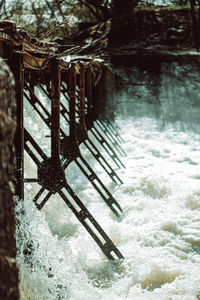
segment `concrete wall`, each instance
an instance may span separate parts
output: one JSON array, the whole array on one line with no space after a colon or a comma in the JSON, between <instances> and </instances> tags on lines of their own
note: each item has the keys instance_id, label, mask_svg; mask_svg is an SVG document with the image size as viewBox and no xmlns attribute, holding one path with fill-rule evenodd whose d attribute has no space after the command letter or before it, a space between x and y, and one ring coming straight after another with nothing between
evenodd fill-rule
<instances>
[{"instance_id":1,"label":"concrete wall","mask_svg":"<svg viewBox=\"0 0 200 300\"><path fill-rule=\"evenodd\" d=\"M136 117L156 117L160 119L162 124L175 123L182 128L195 130L199 131L200 115L200 98L199 94L200 86L200 54L187 52L149 52L151 51L141 52L137 51L134 55L113 56L112 61L114 66L116 77L117 101L118 105L117 110L121 115Z\"/></svg>"}]
</instances>

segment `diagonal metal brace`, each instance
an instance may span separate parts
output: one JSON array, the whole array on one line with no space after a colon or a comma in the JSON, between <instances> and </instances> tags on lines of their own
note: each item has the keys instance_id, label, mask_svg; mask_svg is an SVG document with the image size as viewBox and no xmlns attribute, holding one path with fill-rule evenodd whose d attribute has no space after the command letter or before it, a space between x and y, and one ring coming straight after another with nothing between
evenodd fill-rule
<instances>
[{"instance_id":1,"label":"diagonal metal brace","mask_svg":"<svg viewBox=\"0 0 200 300\"><path fill-rule=\"evenodd\" d=\"M111 260L122 259L124 258L119 250L104 231L79 198L69 185L68 185L64 175L62 185L57 189L56 193L58 193L75 215L91 236L101 249L106 256ZM38 182L42 187L36 196L35 195L34 201L38 209L41 209L53 194L52 189L47 186L43 186L44 180ZM26 142L29 141L33 147L35 152L39 149L39 154L46 158L46 161L49 161L45 154L25 128ZM37 203L37 201L41 196L47 187L48 187L49 192L40 204ZM36 160L37 168L39 165ZM52 172L56 171L53 168ZM49 169L50 171L50 166Z\"/></svg>"},{"instance_id":2,"label":"diagonal metal brace","mask_svg":"<svg viewBox=\"0 0 200 300\"><path fill-rule=\"evenodd\" d=\"M122 208L114 198L109 191L96 174L86 161L82 156L80 152L77 144L74 137L67 137L61 129L62 134L64 137L61 141L61 152L64 158L68 159L67 160L64 165L63 164L64 169L74 160L77 165L94 187L104 201L112 211L118 218L121 218ZM38 171L38 177L40 178L40 182L46 178L46 180L41 184L47 189L51 188L53 193L57 192L57 186L62 183L62 179L61 170L59 173L58 170L60 169L58 161L57 163L58 167L54 173L54 174L58 174L52 180L48 180L49 174L49 168L50 164L54 165L54 160L44 159L43 163L39 164ZM50 123L46 120L51 118L48 112L44 107L38 98L34 95L34 101L32 101L30 96L25 93L27 99L40 116L45 123L50 129ZM47 118L44 117L40 110L36 107L36 103L40 105L41 109L44 109L45 115L46 113ZM60 181L57 182L56 178L59 178ZM30 87L27 88L30 90Z\"/></svg>"}]
</instances>

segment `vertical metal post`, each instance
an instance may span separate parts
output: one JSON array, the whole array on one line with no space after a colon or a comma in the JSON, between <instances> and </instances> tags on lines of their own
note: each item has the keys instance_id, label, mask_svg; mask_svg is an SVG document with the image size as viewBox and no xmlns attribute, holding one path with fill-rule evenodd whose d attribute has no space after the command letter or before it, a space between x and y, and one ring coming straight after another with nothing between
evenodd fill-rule
<instances>
[{"instance_id":1,"label":"vertical metal post","mask_svg":"<svg viewBox=\"0 0 200 300\"><path fill-rule=\"evenodd\" d=\"M23 61L24 57L22 52L14 52L9 62L10 67L14 75L15 79L15 91L17 107L16 111L17 121L17 126L15 135L14 140L14 142L16 150L16 159L15 180L15 192L17 196L19 196L20 199L24 199L24 186L23 182L24 176L24 103L23 99L24 79L24 68Z\"/></svg>"},{"instance_id":2,"label":"vertical metal post","mask_svg":"<svg viewBox=\"0 0 200 300\"><path fill-rule=\"evenodd\" d=\"M30 78L30 94L31 98L34 97L35 91L35 85L32 78Z\"/></svg>"},{"instance_id":3,"label":"vertical metal post","mask_svg":"<svg viewBox=\"0 0 200 300\"><path fill-rule=\"evenodd\" d=\"M76 139L76 111L75 113L76 107L76 68L76 64L74 63L72 63L72 65L70 69L69 80L70 99L69 107L69 111L70 129L70 137Z\"/></svg>"},{"instance_id":4,"label":"vertical metal post","mask_svg":"<svg viewBox=\"0 0 200 300\"><path fill-rule=\"evenodd\" d=\"M82 129L86 131L85 116L85 67L82 63L80 69L80 77L79 84L80 92L79 90L80 106L80 124Z\"/></svg>"},{"instance_id":5,"label":"vertical metal post","mask_svg":"<svg viewBox=\"0 0 200 300\"><path fill-rule=\"evenodd\" d=\"M54 58L51 64L51 157L57 159L59 158L60 150L60 81L61 83L60 73L59 60Z\"/></svg>"},{"instance_id":6,"label":"vertical metal post","mask_svg":"<svg viewBox=\"0 0 200 300\"><path fill-rule=\"evenodd\" d=\"M87 104L87 112L90 118L91 115L92 107L92 77L90 65L87 69L86 74L86 88Z\"/></svg>"}]
</instances>

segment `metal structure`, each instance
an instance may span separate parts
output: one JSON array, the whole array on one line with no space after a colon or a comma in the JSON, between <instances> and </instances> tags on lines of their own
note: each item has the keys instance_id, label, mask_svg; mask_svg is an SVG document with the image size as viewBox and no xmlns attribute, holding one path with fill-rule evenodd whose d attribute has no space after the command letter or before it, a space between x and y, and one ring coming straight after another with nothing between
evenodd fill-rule
<instances>
[{"instance_id":1,"label":"metal structure","mask_svg":"<svg viewBox=\"0 0 200 300\"><path fill-rule=\"evenodd\" d=\"M15 23L8 21L0 21L0 55L6 60L14 74L16 85L17 115L17 131L15 139L15 144L17 152L16 173L16 193L22 200L24 196L24 184L37 182L40 186L40 191L32 198L38 209L42 208L52 195L57 192L109 259L123 259L123 256L67 182L65 170L73 160L76 164L114 214L120 219L122 214L122 208L81 153L79 145L83 143L111 179L116 183L121 184L121 180L107 159L106 160L97 147L96 142L104 148L111 160L115 163L117 168L125 167L119 157L125 155L121 145L122 141L119 134L119 129L113 120L108 120L102 112L105 105L102 96L106 97L107 92L102 81L102 72L107 75L103 77L108 79L110 72L103 62L91 57L71 55L66 58L59 51L59 45L43 43L36 39L31 39L26 32L16 27ZM28 129L24 127L24 101L27 101L49 129L51 143L50 156L47 155ZM37 171L37 178L24 178L24 151L26 151L35 164ZM38 94L38 91L49 100L48 107L44 105ZM101 84L101 94L98 93L98 83ZM93 136L92 140L88 135L89 131Z\"/></svg>"}]
</instances>

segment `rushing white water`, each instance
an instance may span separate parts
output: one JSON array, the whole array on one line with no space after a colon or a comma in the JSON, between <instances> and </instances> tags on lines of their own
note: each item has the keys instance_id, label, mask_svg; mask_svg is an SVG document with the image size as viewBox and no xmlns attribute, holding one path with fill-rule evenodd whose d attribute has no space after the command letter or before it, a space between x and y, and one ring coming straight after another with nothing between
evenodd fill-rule
<instances>
[{"instance_id":1,"label":"rushing white water","mask_svg":"<svg viewBox=\"0 0 200 300\"><path fill-rule=\"evenodd\" d=\"M180 126L180 122L163 124L163 121L138 114L140 116L119 116L116 121L121 128L121 135L125 141L123 147L127 154L123 161L127 168L116 171L125 183L120 186L114 185L85 147L81 148L83 155L102 179L124 210L122 221L118 221L84 177L73 165L66 172L68 181L87 207L121 251L125 258L122 263L112 262L105 257L86 231L76 219L62 199L55 195L51 197L41 212L37 211L31 200L37 189L30 184L26 184L26 197L24 213L20 214L22 208L19 203L16 209L19 213L18 244L18 259L20 266L21 288L21 300L57 300L61 299L78 300L105 300L109 299L118 300L132 299L137 300L154 300L158 299L167 300L191 300L200 298L200 168L200 135L197 130L193 130L193 126ZM30 177L34 172L30 161L26 158L26 172ZM36 119L25 121L32 127ZM47 148L46 142L39 138L41 145ZM34 134L42 137L42 129ZM43 125L37 122L37 127Z\"/></svg>"}]
</instances>

